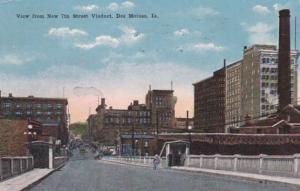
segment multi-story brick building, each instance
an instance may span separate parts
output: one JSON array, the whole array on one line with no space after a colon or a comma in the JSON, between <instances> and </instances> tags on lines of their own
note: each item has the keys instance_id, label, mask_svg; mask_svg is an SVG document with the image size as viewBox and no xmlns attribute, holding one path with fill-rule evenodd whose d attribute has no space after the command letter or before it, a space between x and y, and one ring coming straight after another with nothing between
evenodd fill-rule
<instances>
[{"instance_id":1,"label":"multi-story brick building","mask_svg":"<svg viewBox=\"0 0 300 191\"><path fill-rule=\"evenodd\" d=\"M278 49L276 49L276 46L268 45L254 45L249 48L244 47L244 53L242 61L241 70L241 114L242 119L247 115L253 118L264 116L277 112L278 100ZM291 94L292 104L297 104L297 62L299 54L298 51L291 51L290 55L291 75Z\"/></svg>"},{"instance_id":2,"label":"multi-story brick building","mask_svg":"<svg viewBox=\"0 0 300 191\"><path fill-rule=\"evenodd\" d=\"M89 116L87 121L89 130L88 131L93 140L94 140L107 145L122 145L121 140L127 137L124 135L130 136L132 135L134 142L137 134L152 134L155 132L151 132L151 111L147 108L145 104L140 104L136 99L129 105L127 109L114 109L111 107L107 108L105 103L105 99L103 98L100 105L96 109L97 113ZM147 142L147 139L142 141ZM143 151L147 151L144 148Z\"/></svg>"},{"instance_id":3,"label":"multi-story brick building","mask_svg":"<svg viewBox=\"0 0 300 191\"><path fill-rule=\"evenodd\" d=\"M61 140L62 144L67 144L68 140L68 123L67 106L68 102L67 99L61 98L45 98L29 96L27 97L14 97L10 93L8 97L0 97L0 116L6 119L29 119L39 121L42 125L42 135L47 136L51 136Z\"/></svg>"},{"instance_id":4,"label":"multi-story brick building","mask_svg":"<svg viewBox=\"0 0 300 191\"><path fill-rule=\"evenodd\" d=\"M227 130L230 127L235 127L240 125L241 118L240 114L241 110L241 70L242 60L235 62L234 63L227 66L226 67L226 82L225 113L225 126Z\"/></svg>"},{"instance_id":5,"label":"multi-story brick building","mask_svg":"<svg viewBox=\"0 0 300 191\"><path fill-rule=\"evenodd\" d=\"M160 128L173 128L175 125L175 111L176 97L173 95L174 91L172 90L149 90L146 96L146 104L147 108L151 110L152 117L151 119L151 123L156 125Z\"/></svg>"},{"instance_id":6,"label":"multi-story brick building","mask_svg":"<svg viewBox=\"0 0 300 191\"><path fill-rule=\"evenodd\" d=\"M214 72L213 76L195 83L194 84L194 125L195 129L200 129L204 132L213 133L211 132L218 133L225 133L225 127L224 129L225 123L225 64L224 67Z\"/></svg>"}]
</instances>

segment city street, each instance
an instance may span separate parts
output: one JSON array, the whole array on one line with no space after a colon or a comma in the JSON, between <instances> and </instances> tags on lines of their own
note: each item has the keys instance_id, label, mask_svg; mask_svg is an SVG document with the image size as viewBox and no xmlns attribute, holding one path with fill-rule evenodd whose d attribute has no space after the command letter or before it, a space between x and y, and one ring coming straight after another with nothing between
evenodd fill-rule
<instances>
[{"instance_id":1,"label":"city street","mask_svg":"<svg viewBox=\"0 0 300 191\"><path fill-rule=\"evenodd\" d=\"M93 160L91 154L83 157L76 153L73 158L61 169L55 172L51 175L29 190L34 191L105 191L115 191L159 190L165 190L180 191L184 190L211 191L259 191L266 190L271 191L298 190L291 188L278 185L270 185L253 182L250 182L225 178L201 175L201 174L161 169L155 171L150 168L113 164L106 162L97 161Z\"/></svg>"}]
</instances>

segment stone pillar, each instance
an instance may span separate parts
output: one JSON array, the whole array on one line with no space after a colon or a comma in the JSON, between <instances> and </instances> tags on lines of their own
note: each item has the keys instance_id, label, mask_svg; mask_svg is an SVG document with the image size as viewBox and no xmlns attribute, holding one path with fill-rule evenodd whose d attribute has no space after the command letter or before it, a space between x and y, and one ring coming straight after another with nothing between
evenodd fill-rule
<instances>
[{"instance_id":1,"label":"stone pillar","mask_svg":"<svg viewBox=\"0 0 300 191\"><path fill-rule=\"evenodd\" d=\"M238 159L239 155L235 154L234 157L234 165L233 170L236 171L237 171L238 161Z\"/></svg>"},{"instance_id":2,"label":"stone pillar","mask_svg":"<svg viewBox=\"0 0 300 191\"><path fill-rule=\"evenodd\" d=\"M188 145L187 144L185 152L186 160L187 162L185 166L189 166L190 164L190 149Z\"/></svg>"},{"instance_id":3,"label":"stone pillar","mask_svg":"<svg viewBox=\"0 0 300 191\"><path fill-rule=\"evenodd\" d=\"M52 137L50 137L49 142L49 169L53 169L53 141Z\"/></svg>"},{"instance_id":4,"label":"stone pillar","mask_svg":"<svg viewBox=\"0 0 300 191\"><path fill-rule=\"evenodd\" d=\"M20 172L21 174L23 170L22 167L23 158L20 158Z\"/></svg>"},{"instance_id":5,"label":"stone pillar","mask_svg":"<svg viewBox=\"0 0 300 191\"><path fill-rule=\"evenodd\" d=\"M259 156L259 174L262 174L263 170L263 160L265 155L261 154Z\"/></svg>"},{"instance_id":6,"label":"stone pillar","mask_svg":"<svg viewBox=\"0 0 300 191\"><path fill-rule=\"evenodd\" d=\"M200 168L204 167L203 166L203 155L201 153L200 158Z\"/></svg>"},{"instance_id":7,"label":"stone pillar","mask_svg":"<svg viewBox=\"0 0 300 191\"><path fill-rule=\"evenodd\" d=\"M11 171L12 177L14 174L14 160L15 159L11 158Z\"/></svg>"},{"instance_id":8,"label":"stone pillar","mask_svg":"<svg viewBox=\"0 0 300 191\"><path fill-rule=\"evenodd\" d=\"M293 164L294 168L294 176L297 176L299 174L300 160L300 154L295 154L294 157L294 166Z\"/></svg>"},{"instance_id":9,"label":"stone pillar","mask_svg":"<svg viewBox=\"0 0 300 191\"><path fill-rule=\"evenodd\" d=\"M218 167L218 155L216 153L214 160L214 169L216 170Z\"/></svg>"},{"instance_id":10,"label":"stone pillar","mask_svg":"<svg viewBox=\"0 0 300 191\"><path fill-rule=\"evenodd\" d=\"M166 166L169 167L169 160L170 148L170 144L167 143L166 146Z\"/></svg>"}]
</instances>

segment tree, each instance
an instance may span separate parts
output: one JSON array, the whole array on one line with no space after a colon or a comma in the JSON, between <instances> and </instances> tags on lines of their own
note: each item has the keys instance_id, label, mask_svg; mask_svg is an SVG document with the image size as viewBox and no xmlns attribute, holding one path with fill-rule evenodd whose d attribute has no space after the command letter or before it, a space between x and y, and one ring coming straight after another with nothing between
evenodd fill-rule
<instances>
[{"instance_id":1,"label":"tree","mask_svg":"<svg viewBox=\"0 0 300 191\"><path fill-rule=\"evenodd\" d=\"M74 136L79 137L82 139L83 139L87 138L88 134L87 136L87 123L77 122L78 123L73 123L69 125L70 134L71 132Z\"/></svg>"}]
</instances>

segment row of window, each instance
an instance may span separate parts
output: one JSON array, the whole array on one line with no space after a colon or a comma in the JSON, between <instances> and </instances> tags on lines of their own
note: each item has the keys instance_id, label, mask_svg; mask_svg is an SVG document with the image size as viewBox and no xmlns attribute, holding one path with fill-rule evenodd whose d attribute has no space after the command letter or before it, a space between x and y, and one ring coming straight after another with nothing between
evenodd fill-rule
<instances>
[{"instance_id":1,"label":"row of window","mask_svg":"<svg viewBox=\"0 0 300 191\"><path fill-rule=\"evenodd\" d=\"M138 116L142 117L146 116L144 117L150 116L150 111L131 111L117 112L113 113L108 110L107 112L106 110L106 115L109 116L113 116L117 117L124 116L134 116L138 117Z\"/></svg>"},{"instance_id":2,"label":"row of window","mask_svg":"<svg viewBox=\"0 0 300 191\"><path fill-rule=\"evenodd\" d=\"M274 75L268 76L270 75L263 75L262 74L261 79L266 80L270 80L268 79L273 80L277 80L278 78L278 77Z\"/></svg>"},{"instance_id":3,"label":"row of window","mask_svg":"<svg viewBox=\"0 0 300 191\"><path fill-rule=\"evenodd\" d=\"M277 87L277 83L273 83L263 82L261 83L262 87L270 87L268 86L275 88Z\"/></svg>"},{"instance_id":4,"label":"row of window","mask_svg":"<svg viewBox=\"0 0 300 191\"><path fill-rule=\"evenodd\" d=\"M278 58L270 57L262 57L261 59L261 63L264 64L274 64L278 63Z\"/></svg>"},{"instance_id":5,"label":"row of window","mask_svg":"<svg viewBox=\"0 0 300 191\"><path fill-rule=\"evenodd\" d=\"M130 124L135 122L138 123L142 124L146 124L151 122L149 118L138 118L140 119L136 118L135 120L130 118L105 118L104 122L107 124L109 123L124 124Z\"/></svg>"},{"instance_id":6,"label":"row of window","mask_svg":"<svg viewBox=\"0 0 300 191\"><path fill-rule=\"evenodd\" d=\"M276 109L277 111L277 106L275 105L261 105L261 109L264 110L272 110Z\"/></svg>"},{"instance_id":7,"label":"row of window","mask_svg":"<svg viewBox=\"0 0 300 191\"><path fill-rule=\"evenodd\" d=\"M263 89L262 91L261 89L261 95L264 96L269 94L273 95L277 95L277 90L276 89L272 89L267 92Z\"/></svg>"},{"instance_id":8,"label":"row of window","mask_svg":"<svg viewBox=\"0 0 300 191\"><path fill-rule=\"evenodd\" d=\"M18 103L4 102L2 105L3 108L15 107L16 108L45 108L43 109L51 108L55 108L59 109L63 108L63 104L36 104L22 103Z\"/></svg>"},{"instance_id":9,"label":"row of window","mask_svg":"<svg viewBox=\"0 0 300 191\"><path fill-rule=\"evenodd\" d=\"M13 112L9 111L5 111L4 114L5 115L55 115L53 114L57 115L61 115L62 113L58 111L59 112L43 112L39 111L35 112L29 111L24 112L20 111Z\"/></svg>"},{"instance_id":10,"label":"row of window","mask_svg":"<svg viewBox=\"0 0 300 191\"><path fill-rule=\"evenodd\" d=\"M274 68L262 67L262 70L261 68L262 73L270 73L268 72L273 73L277 73L278 69L279 68Z\"/></svg>"},{"instance_id":11,"label":"row of window","mask_svg":"<svg viewBox=\"0 0 300 191\"><path fill-rule=\"evenodd\" d=\"M270 57L262 57L261 59L261 63L264 64L278 64L278 58ZM295 64L295 59L290 59L290 64L293 65Z\"/></svg>"}]
</instances>

